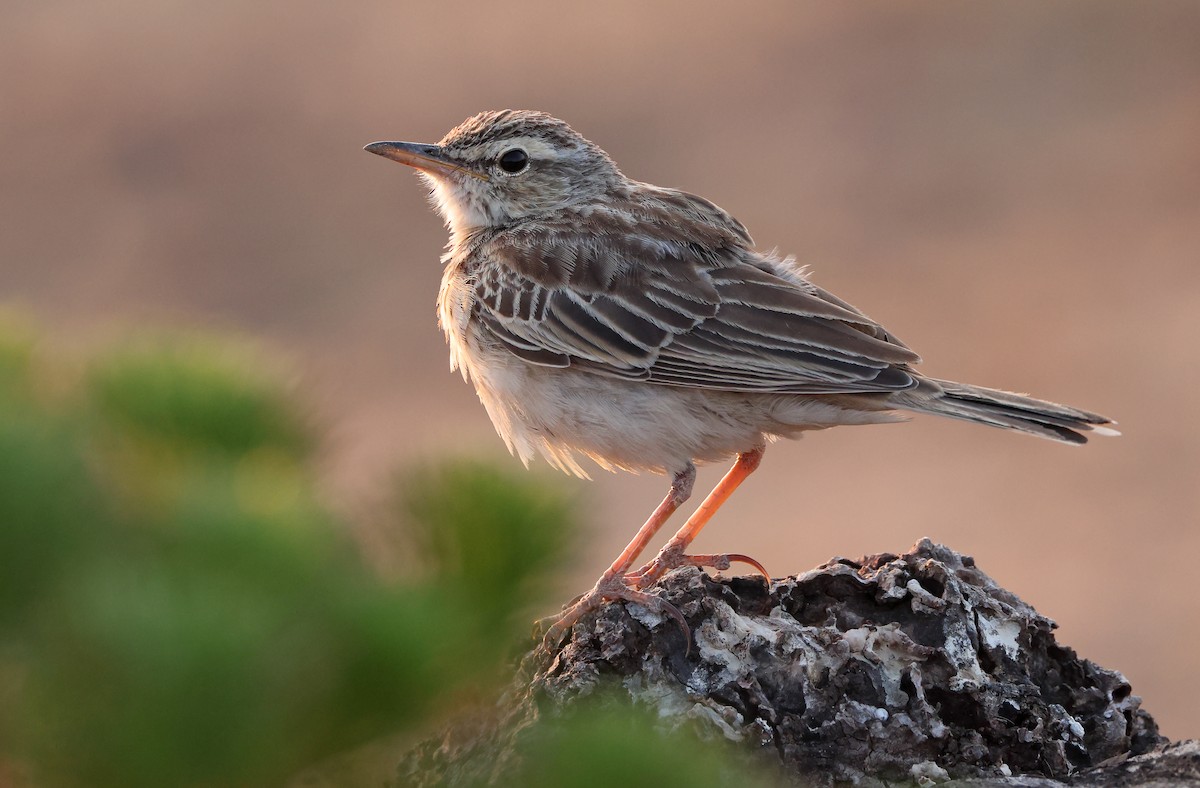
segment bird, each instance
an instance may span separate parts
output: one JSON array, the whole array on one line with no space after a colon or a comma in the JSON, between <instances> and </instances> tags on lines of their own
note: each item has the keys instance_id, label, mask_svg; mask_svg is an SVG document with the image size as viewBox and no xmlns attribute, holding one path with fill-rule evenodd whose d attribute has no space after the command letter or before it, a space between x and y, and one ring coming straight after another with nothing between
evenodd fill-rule
<instances>
[{"instance_id":1,"label":"bird","mask_svg":"<svg viewBox=\"0 0 1200 788\"><path fill-rule=\"evenodd\" d=\"M546 640L560 640L580 619L611 601L633 602L668 615L688 631L680 611L650 591L668 571L686 566L728 569L732 561L747 563L769 578L761 564L745 554L687 554L696 535L758 465L769 442L829 427L902 421L905 413L934 414L1072 444L1086 443L1089 434L1116 435L1112 420L1098 414L1001 390L937 379L916 371L921 358L879 323L814 283L794 258L757 250L744 224L706 198L628 178L605 151L559 119L540 111L506 109L479 113L453 128L438 143L374 142L364 149L414 169L430 190L430 201L450 231L436 313L449 345L450 365L472 383L501 439L527 465L537 454L562 471L586 478L582 456L609 470L659 473L671 478L666 496L592 588L551 618ZM633 564L668 520L692 495L698 463L734 462L710 494L650 561L635 570Z\"/></svg>"}]
</instances>

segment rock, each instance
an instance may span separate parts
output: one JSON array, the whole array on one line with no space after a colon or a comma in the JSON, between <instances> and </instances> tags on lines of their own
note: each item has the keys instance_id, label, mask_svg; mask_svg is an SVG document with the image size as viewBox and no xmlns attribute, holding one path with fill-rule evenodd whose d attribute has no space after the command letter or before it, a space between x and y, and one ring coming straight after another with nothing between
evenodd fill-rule
<instances>
[{"instance_id":1,"label":"rock","mask_svg":"<svg viewBox=\"0 0 1200 788\"><path fill-rule=\"evenodd\" d=\"M682 611L692 629L692 644L675 622L634 604L610 604L579 622L560 650L534 649L486 730L458 731L465 744L457 749L426 745L406 760L407 774L484 773L470 767L472 758L493 766L504 761L508 730L518 728L547 707L565 706L617 681L632 701L655 708L662 719L691 725L745 745L746 751L780 764L787 776L805 784L903 784L1020 785L1153 785L1169 776L1175 786L1200 774L1200 755L1194 742L1168 747L1123 675L1097 666L1054 640L1054 624L979 570L971 558L923 539L908 553L833 560L805 574L772 582L751 578L715 579L696 569L679 570L665 577L656 591Z\"/></svg>"}]
</instances>

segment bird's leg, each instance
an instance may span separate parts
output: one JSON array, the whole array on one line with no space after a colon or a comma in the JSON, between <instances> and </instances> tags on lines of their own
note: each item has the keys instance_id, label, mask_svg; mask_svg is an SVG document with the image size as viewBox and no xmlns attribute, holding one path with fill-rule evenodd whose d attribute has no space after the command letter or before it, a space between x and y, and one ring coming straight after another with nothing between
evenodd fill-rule
<instances>
[{"instance_id":1,"label":"bird's leg","mask_svg":"<svg viewBox=\"0 0 1200 788\"><path fill-rule=\"evenodd\" d=\"M739 453L735 463L700 506L663 548L656 557L633 575L638 589L646 589L669 571L682 566L712 567L721 570L727 569L734 560L752 565L768 580L769 575L759 562L745 555L735 554L686 555L685 551L703 527L739 486L759 465L764 452L763 446L750 451Z\"/></svg>"},{"instance_id":2,"label":"bird's leg","mask_svg":"<svg viewBox=\"0 0 1200 788\"><path fill-rule=\"evenodd\" d=\"M649 542L671 516L691 496L696 474L695 466L690 463L684 469L674 475L669 492L623 551L599 579L591 590L577 599L554 620L543 640L548 643L556 643L581 617L602 605L605 601L618 599L634 602L672 617L687 634L688 628L683 616L674 606L658 597L643 592L634 587L626 577L630 567Z\"/></svg>"},{"instance_id":3,"label":"bird's leg","mask_svg":"<svg viewBox=\"0 0 1200 788\"><path fill-rule=\"evenodd\" d=\"M683 505L691 496L696 476L695 466L689 462L685 469L675 474L669 491L666 496L632 540L612 564L602 577L622 577L654 536L679 507Z\"/></svg>"}]
</instances>

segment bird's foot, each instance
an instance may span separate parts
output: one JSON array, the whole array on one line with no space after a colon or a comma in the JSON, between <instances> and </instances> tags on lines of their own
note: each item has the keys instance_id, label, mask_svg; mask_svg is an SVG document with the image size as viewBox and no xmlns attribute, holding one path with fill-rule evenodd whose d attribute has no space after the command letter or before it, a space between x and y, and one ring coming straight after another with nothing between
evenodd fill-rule
<instances>
[{"instance_id":1,"label":"bird's foot","mask_svg":"<svg viewBox=\"0 0 1200 788\"><path fill-rule=\"evenodd\" d=\"M679 609L664 599L638 589L624 576L605 573L591 590L577 598L558 615L539 620L537 628L544 624L549 625L542 642L553 649L578 621L589 613L602 607L606 602L617 600L635 603L673 620L679 627L690 647L690 628Z\"/></svg>"},{"instance_id":2,"label":"bird's foot","mask_svg":"<svg viewBox=\"0 0 1200 788\"><path fill-rule=\"evenodd\" d=\"M639 569L625 576L625 580L637 589L647 589L667 573L678 568L690 566L702 568L710 568L720 571L728 570L733 562L748 564L755 568L769 585L770 575L760 562L744 554L685 554L682 547L668 544L656 557Z\"/></svg>"}]
</instances>

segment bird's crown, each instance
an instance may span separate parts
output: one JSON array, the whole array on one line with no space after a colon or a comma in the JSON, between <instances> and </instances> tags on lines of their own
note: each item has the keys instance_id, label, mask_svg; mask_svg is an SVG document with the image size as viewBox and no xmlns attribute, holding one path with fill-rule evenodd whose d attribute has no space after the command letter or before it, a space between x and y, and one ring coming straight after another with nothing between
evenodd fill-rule
<instances>
[{"instance_id":1,"label":"bird's crown","mask_svg":"<svg viewBox=\"0 0 1200 788\"><path fill-rule=\"evenodd\" d=\"M599 148L569 126L566 122L541 111L504 109L484 111L467 119L448 132L438 144L447 150L464 151L485 147L494 143L526 138L542 141L549 146L561 150L591 148L599 152Z\"/></svg>"}]
</instances>

